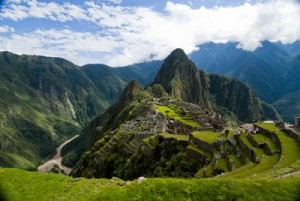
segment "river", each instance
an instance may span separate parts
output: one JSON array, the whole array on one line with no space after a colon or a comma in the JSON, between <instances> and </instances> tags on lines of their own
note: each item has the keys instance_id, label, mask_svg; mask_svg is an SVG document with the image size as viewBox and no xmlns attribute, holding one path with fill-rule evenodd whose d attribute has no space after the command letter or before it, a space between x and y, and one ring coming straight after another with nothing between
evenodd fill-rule
<instances>
[{"instance_id":1,"label":"river","mask_svg":"<svg viewBox=\"0 0 300 201\"><path fill-rule=\"evenodd\" d=\"M78 137L78 135L77 135L72 138L68 140L63 143L56 149L56 153L54 157L44 163L38 167L38 171L41 172L50 172L54 165L56 164L62 172L63 172L68 175L69 175L72 170L73 169L62 165L62 160L61 151L64 146L71 141Z\"/></svg>"}]
</instances>

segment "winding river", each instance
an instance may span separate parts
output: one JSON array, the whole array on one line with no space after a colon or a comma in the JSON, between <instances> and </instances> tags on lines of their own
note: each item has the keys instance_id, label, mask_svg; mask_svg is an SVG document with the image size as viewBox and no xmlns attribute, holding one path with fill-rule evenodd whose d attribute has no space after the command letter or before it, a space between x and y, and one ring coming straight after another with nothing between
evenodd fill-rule
<instances>
[{"instance_id":1,"label":"winding river","mask_svg":"<svg viewBox=\"0 0 300 201\"><path fill-rule=\"evenodd\" d=\"M50 172L54 165L56 164L59 168L62 171L66 174L69 175L72 170L73 169L62 165L62 160L61 151L64 146L71 141L78 137L78 135L77 135L72 138L66 141L59 146L56 150L56 155L51 159L47 161L38 167L38 171L41 172Z\"/></svg>"}]
</instances>

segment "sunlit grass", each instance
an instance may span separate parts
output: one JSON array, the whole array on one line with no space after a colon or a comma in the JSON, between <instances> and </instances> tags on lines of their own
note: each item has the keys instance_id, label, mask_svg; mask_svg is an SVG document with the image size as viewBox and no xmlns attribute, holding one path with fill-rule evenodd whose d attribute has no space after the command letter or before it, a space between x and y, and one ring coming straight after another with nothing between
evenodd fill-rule
<instances>
[{"instance_id":1,"label":"sunlit grass","mask_svg":"<svg viewBox=\"0 0 300 201\"><path fill-rule=\"evenodd\" d=\"M196 131L192 133L193 136L207 142L212 144L213 143L218 139L218 137L220 134L210 130L204 130L202 131Z\"/></svg>"},{"instance_id":2,"label":"sunlit grass","mask_svg":"<svg viewBox=\"0 0 300 201\"><path fill-rule=\"evenodd\" d=\"M157 106L155 107L157 111L169 117L181 122L181 123L194 127L198 128L202 128L202 126L193 120L187 119L185 119L183 115L180 114L173 109L169 107L165 106ZM188 114L187 115L188 117ZM190 116L189 117L190 119Z\"/></svg>"}]
</instances>

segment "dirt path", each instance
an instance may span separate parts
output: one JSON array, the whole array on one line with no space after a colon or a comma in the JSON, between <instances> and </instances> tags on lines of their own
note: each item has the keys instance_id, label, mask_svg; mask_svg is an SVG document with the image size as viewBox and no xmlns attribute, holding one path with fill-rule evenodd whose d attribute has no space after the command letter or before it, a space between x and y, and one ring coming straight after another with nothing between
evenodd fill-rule
<instances>
[{"instance_id":1,"label":"dirt path","mask_svg":"<svg viewBox=\"0 0 300 201\"><path fill-rule=\"evenodd\" d=\"M278 178L284 178L295 175L300 175L300 170L298 170L288 173L278 176Z\"/></svg>"},{"instance_id":2,"label":"dirt path","mask_svg":"<svg viewBox=\"0 0 300 201\"><path fill-rule=\"evenodd\" d=\"M56 150L56 155L51 159L47 161L38 167L38 171L41 172L50 172L54 164L58 165L59 169L63 171L65 174L69 175L72 170L72 168L69 168L65 166L63 166L61 160L62 162L61 152L62 148L68 143L78 137L78 135L77 135L72 138L66 141L59 146Z\"/></svg>"}]
</instances>

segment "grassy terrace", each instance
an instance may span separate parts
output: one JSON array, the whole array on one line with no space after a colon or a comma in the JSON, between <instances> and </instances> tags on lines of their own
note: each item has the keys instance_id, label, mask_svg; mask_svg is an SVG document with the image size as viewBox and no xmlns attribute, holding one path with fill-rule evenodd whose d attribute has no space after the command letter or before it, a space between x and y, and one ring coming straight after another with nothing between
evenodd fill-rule
<instances>
[{"instance_id":1,"label":"grassy terrace","mask_svg":"<svg viewBox=\"0 0 300 201\"><path fill-rule=\"evenodd\" d=\"M274 142L269 138L263 134L256 134L251 136L259 143L264 144L262 143L267 143L272 152L274 152L278 150L278 148Z\"/></svg>"},{"instance_id":2,"label":"grassy terrace","mask_svg":"<svg viewBox=\"0 0 300 201\"><path fill-rule=\"evenodd\" d=\"M231 161L234 166L234 169L241 167L243 165L241 159L236 156L235 154L231 154L230 156L229 154L229 157Z\"/></svg>"},{"instance_id":3,"label":"grassy terrace","mask_svg":"<svg viewBox=\"0 0 300 201\"><path fill-rule=\"evenodd\" d=\"M240 139L244 142L245 145L246 143L247 147L251 148L253 146L247 137L247 134L246 133L242 133L244 134L240 135Z\"/></svg>"},{"instance_id":4,"label":"grassy terrace","mask_svg":"<svg viewBox=\"0 0 300 201\"><path fill-rule=\"evenodd\" d=\"M164 133L160 133L162 134L158 134L161 136L167 139L167 138L171 138L175 139L179 141L187 141L189 140L189 136L183 135L172 134Z\"/></svg>"},{"instance_id":5,"label":"grassy terrace","mask_svg":"<svg viewBox=\"0 0 300 201\"><path fill-rule=\"evenodd\" d=\"M211 153L205 150L199 148L192 145L190 145L186 148L189 149L190 149L197 152L205 155L208 156L209 160L211 160L213 156L212 155Z\"/></svg>"},{"instance_id":6,"label":"grassy terrace","mask_svg":"<svg viewBox=\"0 0 300 201\"><path fill-rule=\"evenodd\" d=\"M215 169L224 170L225 172L229 172L230 170L229 171L229 166L226 158L220 158L216 160Z\"/></svg>"},{"instance_id":7,"label":"grassy terrace","mask_svg":"<svg viewBox=\"0 0 300 201\"><path fill-rule=\"evenodd\" d=\"M212 163L208 164L210 165L205 166L198 171L195 175L197 177L202 178L206 176L210 177L214 175L214 168Z\"/></svg>"},{"instance_id":8,"label":"grassy terrace","mask_svg":"<svg viewBox=\"0 0 300 201\"><path fill-rule=\"evenodd\" d=\"M259 178L261 173L267 171L276 165L279 159L279 156L275 155L277 156L263 156L263 157L260 162L261 163L256 164L252 163L248 163L248 164L231 172L225 175L225 177L232 178Z\"/></svg>"},{"instance_id":9,"label":"grassy terrace","mask_svg":"<svg viewBox=\"0 0 300 201\"><path fill-rule=\"evenodd\" d=\"M290 137L286 134L278 130L276 126L272 124L260 123L258 123L258 125L272 132L276 132L282 144L282 153L279 162L267 173L271 176L277 175L280 171L280 173L285 173L283 170L287 167L292 165L296 163L296 162L300 160L300 149L296 141L291 137Z\"/></svg>"},{"instance_id":10,"label":"grassy terrace","mask_svg":"<svg viewBox=\"0 0 300 201\"><path fill-rule=\"evenodd\" d=\"M60 200L64 201L83 200L103 200L107 201L114 200L120 200L124 201L139 200L149 201L156 200L202 200L206 201L215 200L241 200L245 201L268 200L276 200L295 201L300 199L300 177L281 179L246 180L228 179L178 179L164 178L148 179L139 185L135 179L131 184L124 186L119 186L108 179L95 179L73 178L62 175L28 172L15 169L0 169L0 200L15 201L15 200L30 201L37 201Z\"/></svg>"},{"instance_id":11,"label":"grassy terrace","mask_svg":"<svg viewBox=\"0 0 300 201\"><path fill-rule=\"evenodd\" d=\"M193 136L207 142L212 144L213 143L218 139L222 137L221 136L220 134L210 130L205 130L201 131L196 131L192 133Z\"/></svg>"},{"instance_id":12,"label":"grassy terrace","mask_svg":"<svg viewBox=\"0 0 300 201\"><path fill-rule=\"evenodd\" d=\"M191 120L191 116L187 114L185 115L190 119L187 119L183 116L178 111L166 106L155 106L156 110L161 113L169 117L181 122L181 123L194 127L198 128L202 128L202 126L193 120Z\"/></svg>"}]
</instances>

